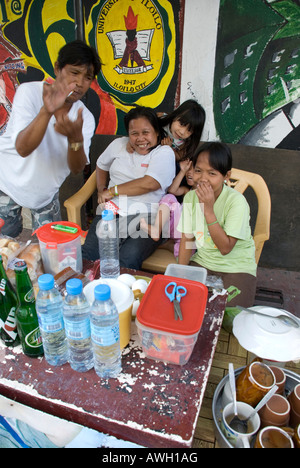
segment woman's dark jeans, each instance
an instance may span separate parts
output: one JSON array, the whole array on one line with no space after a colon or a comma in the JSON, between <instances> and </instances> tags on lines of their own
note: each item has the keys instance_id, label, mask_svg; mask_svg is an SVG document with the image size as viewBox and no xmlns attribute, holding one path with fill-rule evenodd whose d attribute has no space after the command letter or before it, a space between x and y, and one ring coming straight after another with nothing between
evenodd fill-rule
<instances>
[{"instance_id":1,"label":"woman's dark jeans","mask_svg":"<svg viewBox=\"0 0 300 468\"><path fill-rule=\"evenodd\" d=\"M119 253L120 267L122 267L140 270L142 266L143 261L151 255L161 243L161 240L155 241L148 236L145 232L139 230L139 219L142 217L148 218L148 222L151 223L151 215L145 214L141 214L137 215L130 215L126 217L121 217L117 216L116 219L120 234L119 243ZM95 261L95 260L99 259L99 247L98 238L96 234L96 226L101 219L101 215L97 215L94 219L90 227L84 244L82 248L82 253L83 259Z\"/></svg>"}]
</instances>

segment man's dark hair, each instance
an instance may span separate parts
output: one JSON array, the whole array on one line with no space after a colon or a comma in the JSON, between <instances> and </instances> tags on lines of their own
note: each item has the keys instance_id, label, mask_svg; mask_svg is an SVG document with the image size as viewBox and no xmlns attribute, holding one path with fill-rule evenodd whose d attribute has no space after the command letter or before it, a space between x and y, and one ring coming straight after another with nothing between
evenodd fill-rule
<instances>
[{"instance_id":1,"label":"man's dark hair","mask_svg":"<svg viewBox=\"0 0 300 468\"><path fill-rule=\"evenodd\" d=\"M84 42L80 40L76 40L71 42L64 45L59 51L57 61L59 69L65 68L64 67L69 64L74 65L92 65L94 72L94 76L97 76L100 71L101 67L101 62L99 57L95 49Z\"/></svg>"}]
</instances>

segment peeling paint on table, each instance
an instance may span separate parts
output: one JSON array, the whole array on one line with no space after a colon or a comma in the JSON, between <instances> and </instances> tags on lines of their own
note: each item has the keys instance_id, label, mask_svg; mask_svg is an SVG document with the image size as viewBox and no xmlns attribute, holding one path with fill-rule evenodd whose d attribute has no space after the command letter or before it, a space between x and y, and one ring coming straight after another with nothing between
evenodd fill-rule
<instances>
[{"instance_id":1,"label":"peeling paint on table","mask_svg":"<svg viewBox=\"0 0 300 468\"><path fill-rule=\"evenodd\" d=\"M68 364L58 367L54 367L48 364L43 357L31 358L24 355L20 347L6 349L2 343L0 349L1 366L0 373L0 393L6 397L42 411L113 436L149 447L191 447L194 433L207 382L208 377L222 322L226 299L226 295L221 292L217 294L213 291L209 298L202 326L192 354L187 364L183 366L175 365L149 359L143 353L134 321L132 323L131 341L122 353L122 373L115 379L100 379L93 369L85 373L76 373Z\"/></svg>"}]
</instances>

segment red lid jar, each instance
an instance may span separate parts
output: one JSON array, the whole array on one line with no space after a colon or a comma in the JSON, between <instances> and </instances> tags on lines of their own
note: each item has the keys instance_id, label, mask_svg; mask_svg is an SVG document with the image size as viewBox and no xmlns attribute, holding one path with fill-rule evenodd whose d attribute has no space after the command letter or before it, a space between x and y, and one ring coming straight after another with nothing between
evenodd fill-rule
<instances>
[{"instance_id":1,"label":"red lid jar","mask_svg":"<svg viewBox=\"0 0 300 468\"><path fill-rule=\"evenodd\" d=\"M71 267L76 271L81 272L82 268L81 237L83 233L80 227L74 223L66 221L59 221L46 224L37 229L34 233L38 237L43 263L45 272L55 275L67 267ZM62 229L74 228L72 229L76 232L67 232ZM53 226L57 227L61 226L61 230L56 230Z\"/></svg>"},{"instance_id":2,"label":"red lid jar","mask_svg":"<svg viewBox=\"0 0 300 468\"><path fill-rule=\"evenodd\" d=\"M143 350L148 357L182 365L187 362L191 354L201 328L205 311L208 293L207 287L202 283L181 278L162 275L156 275L151 281L137 311L137 317L136 322L139 334L141 338ZM170 282L174 282L178 285L183 286L187 289L187 294L181 298L180 304L183 320L175 319L174 307L165 293L165 288Z\"/></svg>"}]
</instances>

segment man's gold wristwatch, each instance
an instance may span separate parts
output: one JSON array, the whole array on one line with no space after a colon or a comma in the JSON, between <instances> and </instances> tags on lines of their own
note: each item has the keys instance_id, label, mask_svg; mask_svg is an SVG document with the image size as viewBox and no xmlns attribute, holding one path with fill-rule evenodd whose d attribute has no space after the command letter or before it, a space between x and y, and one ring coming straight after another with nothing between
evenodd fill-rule
<instances>
[{"instance_id":1,"label":"man's gold wristwatch","mask_svg":"<svg viewBox=\"0 0 300 468\"><path fill-rule=\"evenodd\" d=\"M83 142L75 142L73 143L69 143L69 145L70 149L74 151L78 151L79 149L83 147Z\"/></svg>"}]
</instances>

